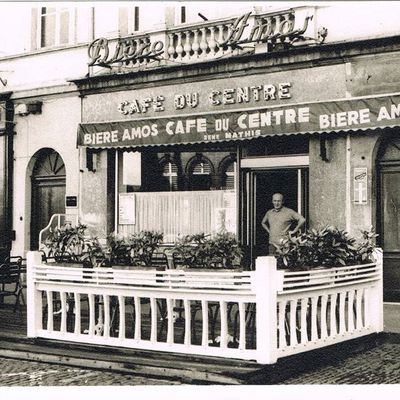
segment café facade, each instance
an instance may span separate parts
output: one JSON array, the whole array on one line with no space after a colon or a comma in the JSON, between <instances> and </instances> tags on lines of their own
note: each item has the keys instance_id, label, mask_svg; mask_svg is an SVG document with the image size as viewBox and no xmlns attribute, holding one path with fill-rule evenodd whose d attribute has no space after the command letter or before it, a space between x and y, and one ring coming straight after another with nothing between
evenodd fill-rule
<instances>
[{"instance_id":1,"label":"caf\u00e9 facade","mask_svg":"<svg viewBox=\"0 0 400 400\"><path fill-rule=\"evenodd\" d=\"M266 14L247 13L234 18L199 23L116 39L97 38L87 48L88 74L68 78L67 90L58 94L56 89L41 97L27 91L12 95L16 104L23 98L44 101L40 115L15 115L17 134L27 126L33 133L25 163L17 158L27 147L21 135L16 134L15 197L14 226L17 238L12 253L38 249L38 234L48 220L35 224L41 187L60 199L60 208L49 210L49 214L62 213L88 226L93 234L103 239L111 232L126 235L143 230L155 230L163 233L166 246L184 235L198 233L212 234L224 230L234 233L246 251L246 264L253 266L256 257L267 254L267 237L261 225L262 216L271 206L271 195L278 191L284 194L286 205L305 215L307 227L334 225L359 238L360 231L374 227L379 234L378 245L384 249L384 285L386 301L398 301L400 288L399 258L400 154L400 70L399 66L400 36L330 42L335 25L324 28L307 7ZM55 174L52 181L42 178L36 155L48 147L56 152L44 153ZM26 192L18 201L20 189ZM26 215L19 212L26 206ZM60 181L64 191L58 189Z\"/></svg>"},{"instance_id":2,"label":"caf\u00e9 facade","mask_svg":"<svg viewBox=\"0 0 400 400\"><path fill-rule=\"evenodd\" d=\"M322 39L305 41L300 47L284 40L278 45L268 37L258 41L244 36L239 29L245 14L232 22L231 35L224 39L226 47L243 49L248 42L256 49L248 55L244 51L212 59L211 53L220 51L221 46L201 52L193 43L178 41L175 48L167 47L168 55L176 60L191 56L195 63L168 63L160 67L154 59L163 52L162 42L148 43L146 50L118 42L115 49L103 40L92 43L89 49L89 63L93 69L108 66L107 72L73 80L82 97L82 121L79 125L77 142L86 167L81 176L82 182L80 220L88 222L102 234L113 231L124 234L150 229L163 232L165 242L173 242L181 235L204 232L209 235L223 229L235 233L246 249L248 263L267 252L267 238L261 226L262 216L271 206L271 195L278 191L284 193L286 205L306 216L308 227L334 225L359 238L360 231L374 227L379 234L378 242L384 249L385 294L388 301L397 299L400 283L397 268L399 245L398 215L400 170L399 166L400 76L397 67L400 41L396 38L325 44ZM112 69L116 59L120 63L144 64L131 71ZM257 51L262 45L270 51ZM289 39L301 35L295 32Z\"/></svg>"}]
</instances>

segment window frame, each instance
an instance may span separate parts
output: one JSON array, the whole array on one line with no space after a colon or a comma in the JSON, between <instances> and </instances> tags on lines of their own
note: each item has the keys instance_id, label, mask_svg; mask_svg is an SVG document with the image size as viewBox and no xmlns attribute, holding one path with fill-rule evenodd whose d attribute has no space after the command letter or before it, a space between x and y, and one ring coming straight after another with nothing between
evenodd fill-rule
<instances>
[{"instance_id":1,"label":"window frame","mask_svg":"<svg viewBox=\"0 0 400 400\"><path fill-rule=\"evenodd\" d=\"M36 49L49 49L62 46L67 46L76 43L76 7L66 7L56 6L54 7L38 7L37 17L36 42ZM54 36L54 44L46 46L42 45L42 37L43 29L45 25L43 25L43 17L51 15L47 13L43 14L43 9L47 10L50 8L54 8L55 19ZM61 19L61 14L66 11L68 11L69 18L68 25L68 39L67 43L60 43L61 31L60 33Z\"/></svg>"}]
</instances>

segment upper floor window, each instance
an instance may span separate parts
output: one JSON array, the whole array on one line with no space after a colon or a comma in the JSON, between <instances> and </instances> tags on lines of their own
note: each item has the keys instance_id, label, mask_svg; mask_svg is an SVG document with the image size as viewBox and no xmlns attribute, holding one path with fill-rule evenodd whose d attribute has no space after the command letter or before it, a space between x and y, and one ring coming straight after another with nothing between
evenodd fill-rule
<instances>
[{"instance_id":1,"label":"upper floor window","mask_svg":"<svg viewBox=\"0 0 400 400\"><path fill-rule=\"evenodd\" d=\"M40 14L39 29L40 35L38 35L40 39L38 47L42 48L60 45L69 44L71 41L73 27L72 22L73 14L71 9L66 8L46 7L42 7L40 10Z\"/></svg>"}]
</instances>

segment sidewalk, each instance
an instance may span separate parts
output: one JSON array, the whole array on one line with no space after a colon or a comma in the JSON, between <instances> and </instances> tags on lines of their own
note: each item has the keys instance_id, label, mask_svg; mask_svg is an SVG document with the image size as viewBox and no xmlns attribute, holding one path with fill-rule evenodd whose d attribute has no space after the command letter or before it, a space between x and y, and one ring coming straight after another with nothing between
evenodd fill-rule
<instances>
[{"instance_id":1,"label":"sidewalk","mask_svg":"<svg viewBox=\"0 0 400 400\"><path fill-rule=\"evenodd\" d=\"M346 358L328 360L323 366L319 365L315 369L308 372L294 374L278 384L283 385L324 384L400 384L400 304L396 303L384 303L384 329L386 333L382 342L375 347Z\"/></svg>"}]
</instances>

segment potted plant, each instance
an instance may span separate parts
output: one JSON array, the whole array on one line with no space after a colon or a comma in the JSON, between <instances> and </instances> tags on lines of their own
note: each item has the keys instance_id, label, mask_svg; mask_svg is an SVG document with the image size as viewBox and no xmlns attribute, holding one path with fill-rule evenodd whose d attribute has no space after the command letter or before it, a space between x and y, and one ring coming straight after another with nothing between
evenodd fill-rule
<instances>
[{"instance_id":1,"label":"potted plant","mask_svg":"<svg viewBox=\"0 0 400 400\"><path fill-rule=\"evenodd\" d=\"M97 237L92 237L85 240L84 253L83 251L79 259L83 264L84 267L110 266L110 260L109 255L102 245Z\"/></svg>"},{"instance_id":2,"label":"potted plant","mask_svg":"<svg viewBox=\"0 0 400 400\"><path fill-rule=\"evenodd\" d=\"M71 226L69 223L59 228L51 229L49 234L45 241L45 246L49 249L48 256L53 256L57 262L77 262L85 247L85 232L87 227L83 224L79 224L76 226Z\"/></svg>"},{"instance_id":3,"label":"potted plant","mask_svg":"<svg viewBox=\"0 0 400 400\"><path fill-rule=\"evenodd\" d=\"M115 265L120 265L127 266L133 264L132 250L131 245L127 239L123 236L117 234L113 232L113 233L109 234L107 238L107 248L109 256L109 260L110 264Z\"/></svg>"},{"instance_id":4,"label":"potted plant","mask_svg":"<svg viewBox=\"0 0 400 400\"><path fill-rule=\"evenodd\" d=\"M331 268L340 266L353 265L371 261L372 253L374 249L374 240L377 235L372 231L362 231L363 237L363 241L359 243L345 231L331 226L326 226L319 229L312 229L294 236L287 236L277 248L277 261L278 267L294 270L307 270L315 268Z\"/></svg>"},{"instance_id":5,"label":"potted plant","mask_svg":"<svg viewBox=\"0 0 400 400\"><path fill-rule=\"evenodd\" d=\"M133 258L133 262L138 262L142 265L148 267L152 267L152 258L153 254L159 247L163 241L163 234L158 232L152 231L141 231L128 237L127 242Z\"/></svg>"},{"instance_id":6,"label":"potted plant","mask_svg":"<svg viewBox=\"0 0 400 400\"><path fill-rule=\"evenodd\" d=\"M215 237L211 237L203 233L185 236L178 241L174 248L174 253L180 261L183 267L190 268L209 268L213 269L228 268L232 268L235 264L239 265L243 254L242 250L233 234L225 232L223 233L218 233Z\"/></svg>"}]
</instances>

